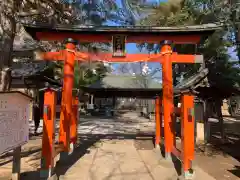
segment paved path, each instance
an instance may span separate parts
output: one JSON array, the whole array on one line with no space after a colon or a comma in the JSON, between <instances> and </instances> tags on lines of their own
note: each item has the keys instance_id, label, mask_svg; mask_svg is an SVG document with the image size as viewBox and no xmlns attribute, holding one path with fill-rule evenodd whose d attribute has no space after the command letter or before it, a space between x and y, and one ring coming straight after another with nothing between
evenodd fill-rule
<instances>
[{"instance_id":1,"label":"paved path","mask_svg":"<svg viewBox=\"0 0 240 180\"><path fill-rule=\"evenodd\" d=\"M159 156L160 152L152 149L148 149L142 150L137 148L135 140L105 140L98 142L95 146L88 148L87 152L70 167L65 166L64 170L59 169L58 175L60 175L60 179L69 180L74 180L78 179L85 180L160 180L177 180L178 176L176 171L172 162L169 162ZM196 176L195 180L215 180L201 169L196 166Z\"/></svg>"},{"instance_id":2,"label":"paved path","mask_svg":"<svg viewBox=\"0 0 240 180\"><path fill-rule=\"evenodd\" d=\"M68 160L67 164L58 166L56 171L59 176L67 180L136 180L140 179L145 180L177 180L177 173L172 162L169 162L160 157L160 151L154 150L152 140L148 138L144 140L134 139L137 134L148 134L153 135L154 131L154 122L136 117L135 113L128 113L122 118L117 119L103 118L80 118L81 123L78 131L80 138L80 145L71 156ZM39 150L42 142L39 139L31 140L28 144L24 146L27 149L32 148L33 153L22 159L22 163L23 171L25 172L22 179L26 180L39 179L36 171L40 164L40 158L41 154ZM195 167L197 180L214 180L214 179L197 166ZM3 173L11 172L11 163L3 163L6 164L0 167L0 178L6 179ZM31 132L33 129L33 122L31 122ZM42 124L39 129L42 130ZM126 139L121 139L120 137L124 137ZM0 160L5 161L5 159Z\"/></svg>"},{"instance_id":3,"label":"paved path","mask_svg":"<svg viewBox=\"0 0 240 180\"><path fill-rule=\"evenodd\" d=\"M155 123L154 120L147 120L147 119L136 116L136 113L125 113L122 118L118 118L114 119L113 118L97 117L80 117L80 123L78 129L78 133L81 134L116 134L123 133L130 134L142 132L147 133L153 134L154 132ZM30 120L30 132L34 132L34 122ZM37 131L42 132L43 123L41 120L40 125L39 130ZM56 129L60 128L59 127L59 120L57 120L56 123Z\"/></svg>"},{"instance_id":4,"label":"paved path","mask_svg":"<svg viewBox=\"0 0 240 180\"><path fill-rule=\"evenodd\" d=\"M83 135L81 139L87 138L82 143L72 156L70 164L58 168L57 174L63 179L70 180L80 179L83 180L155 180L159 179L164 180L178 180L178 175L173 163L167 161L161 157L160 152L155 150L153 146L152 138L146 137L143 139L133 139L137 136L136 134L154 135L155 122L146 119L137 117L135 113L126 113L123 118L117 119L107 119L91 118L81 119L81 127L79 127L79 133ZM215 179L196 166L196 180L213 180ZM124 139L119 139L120 135L124 136ZM98 139L100 134L102 139Z\"/></svg>"}]
</instances>

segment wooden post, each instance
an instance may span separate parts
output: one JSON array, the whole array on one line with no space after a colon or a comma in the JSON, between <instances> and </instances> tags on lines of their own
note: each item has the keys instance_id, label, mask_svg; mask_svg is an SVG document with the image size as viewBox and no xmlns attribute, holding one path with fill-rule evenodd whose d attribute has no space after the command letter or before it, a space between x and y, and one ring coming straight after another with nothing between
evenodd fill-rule
<instances>
[{"instance_id":1,"label":"wooden post","mask_svg":"<svg viewBox=\"0 0 240 180\"><path fill-rule=\"evenodd\" d=\"M192 162L194 158L194 96L190 95L183 95L182 98L181 117L181 129L182 135L181 133L182 149L181 151L182 155L182 167L184 175L185 178L189 178L194 175L193 174L191 171L192 171Z\"/></svg>"},{"instance_id":2,"label":"wooden post","mask_svg":"<svg viewBox=\"0 0 240 180\"><path fill-rule=\"evenodd\" d=\"M70 133L71 143L76 144L77 140L77 133L78 117L78 97L73 97L72 103L73 107L72 115L71 120Z\"/></svg>"},{"instance_id":3,"label":"wooden post","mask_svg":"<svg viewBox=\"0 0 240 180\"><path fill-rule=\"evenodd\" d=\"M21 146L20 146L16 148L15 148L13 152L13 158L12 173L12 180L20 180L21 168Z\"/></svg>"},{"instance_id":4,"label":"wooden post","mask_svg":"<svg viewBox=\"0 0 240 180\"><path fill-rule=\"evenodd\" d=\"M54 165L54 143L55 129L55 125L56 105L56 91L53 90L49 88L45 90L44 97L44 105L43 124L43 128L42 147L42 153L41 166L40 177L43 178L48 178L52 176L52 172Z\"/></svg>"},{"instance_id":5,"label":"wooden post","mask_svg":"<svg viewBox=\"0 0 240 180\"><path fill-rule=\"evenodd\" d=\"M162 67L163 73L163 104L164 110L163 114L164 118L164 131L165 151L165 158L167 159L171 159L171 153L173 146L174 142L173 138L174 138L172 130L172 121L171 117L174 105L173 104L173 88L172 69L172 63L171 59L172 49L169 41L164 41L163 46L161 50L161 52L163 55Z\"/></svg>"},{"instance_id":6,"label":"wooden post","mask_svg":"<svg viewBox=\"0 0 240 180\"><path fill-rule=\"evenodd\" d=\"M160 96L157 96L155 102L155 148L159 148L160 141L161 137L161 126L160 117L161 113L160 115L161 101Z\"/></svg>"},{"instance_id":7,"label":"wooden post","mask_svg":"<svg viewBox=\"0 0 240 180\"><path fill-rule=\"evenodd\" d=\"M61 152L60 156L60 160L64 160L67 156L69 151L70 145L70 127L72 111L72 93L74 81L74 72L75 52L75 45L74 40L70 39L68 39L66 43L65 57L66 57L64 65L64 76L62 94L61 110L60 119L59 139L59 143L63 143L64 152Z\"/></svg>"}]
</instances>

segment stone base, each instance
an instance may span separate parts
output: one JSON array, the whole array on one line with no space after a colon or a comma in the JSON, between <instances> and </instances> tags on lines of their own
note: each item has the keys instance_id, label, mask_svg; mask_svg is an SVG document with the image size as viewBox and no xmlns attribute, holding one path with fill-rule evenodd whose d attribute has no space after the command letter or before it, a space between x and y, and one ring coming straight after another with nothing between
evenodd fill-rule
<instances>
[{"instance_id":1,"label":"stone base","mask_svg":"<svg viewBox=\"0 0 240 180\"><path fill-rule=\"evenodd\" d=\"M155 150L160 150L160 145L159 144L155 144Z\"/></svg>"},{"instance_id":2,"label":"stone base","mask_svg":"<svg viewBox=\"0 0 240 180\"><path fill-rule=\"evenodd\" d=\"M193 180L195 177L195 172L192 170L187 171L183 172L183 176L184 180Z\"/></svg>"},{"instance_id":3,"label":"stone base","mask_svg":"<svg viewBox=\"0 0 240 180\"><path fill-rule=\"evenodd\" d=\"M49 180L53 179L53 171L50 167L49 169L40 170L40 179L45 179Z\"/></svg>"},{"instance_id":4,"label":"stone base","mask_svg":"<svg viewBox=\"0 0 240 180\"><path fill-rule=\"evenodd\" d=\"M71 155L73 153L74 149L74 144L72 143L70 143L69 153L67 154Z\"/></svg>"},{"instance_id":5,"label":"stone base","mask_svg":"<svg viewBox=\"0 0 240 180\"><path fill-rule=\"evenodd\" d=\"M172 157L171 153L169 153L165 152L165 159L168 161L172 161Z\"/></svg>"},{"instance_id":6,"label":"stone base","mask_svg":"<svg viewBox=\"0 0 240 180\"><path fill-rule=\"evenodd\" d=\"M67 161L69 155L68 152L60 152L59 164L60 163L61 164Z\"/></svg>"}]
</instances>

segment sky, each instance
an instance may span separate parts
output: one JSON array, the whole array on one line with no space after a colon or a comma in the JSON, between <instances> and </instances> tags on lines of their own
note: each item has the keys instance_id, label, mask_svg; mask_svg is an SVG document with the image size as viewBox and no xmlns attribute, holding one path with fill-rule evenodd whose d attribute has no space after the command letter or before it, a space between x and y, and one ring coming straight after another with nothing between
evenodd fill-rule
<instances>
[{"instance_id":1,"label":"sky","mask_svg":"<svg viewBox=\"0 0 240 180\"><path fill-rule=\"evenodd\" d=\"M135 43L128 43L130 44L126 44L126 49L127 53L131 54L140 53L148 53L146 52L139 52L139 49L137 48ZM161 67L161 65L157 63L147 63L150 69L162 68ZM120 25L111 21L107 21L105 25L112 26L118 26ZM116 69L118 68L119 64L115 63L116 64L112 64L113 69L117 70ZM120 0L116 0L116 1L121 8L121 4ZM155 2L158 0L148 0L148 2ZM161 74L160 73L155 75L158 77L161 77ZM162 1L167 1L165 0L159 0Z\"/></svg>"},{"instance_id":2,"label":"sky","mask_svg":"<svg viewBox=\"0 0 240 180\"><path fill-rule=\"evenodd\" d=\"M131 44L127 44L126 47L127 53L131 54L136 53L140 53L136 46L136 44L132 43ZM234 49L236 48L232 47L234 48L229 48L228 53L229 51L229 54L233 60L237 60L237 56L235 51L234 53ZM156 63L148 63L149 68L151 69L160 68L161 66L160 64ZM107 21L105 25L112 26L119 26L119 24L114 23L110 21ZM149 0L149 2L158 2L165 1L165 2L168 0ZM115 69L117 69L117 68L119 64L114 64L111 66ZM121 6L120 0L116 0L119 5ZM156 76L161 77L161 74L160 73ZM144 53L143 51L142 53ZM147 53L146 51L145 53Z\"/></svg>"}]
</instances>

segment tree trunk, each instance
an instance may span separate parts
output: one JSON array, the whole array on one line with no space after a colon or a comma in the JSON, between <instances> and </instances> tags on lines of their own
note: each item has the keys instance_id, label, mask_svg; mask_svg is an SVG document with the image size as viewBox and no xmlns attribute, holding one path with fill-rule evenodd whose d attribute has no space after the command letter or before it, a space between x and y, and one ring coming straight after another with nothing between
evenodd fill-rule
<instances>
[{"instance_id":1,"label":"tree trunk","mask_svg":"<svg viewBox=\"0 0 240 180\"><path fill-rule=\"evenodd\" d=\"M1 2L0 13L0 38L1 36L0 43L0 91L8 91L10 90L11 80L11 76L12 56L14 38L16 33L16 25L15 16L14 14L16 10L17 4L21 1L17 0L6 0L8 1L3 1Z\"/></svg>"},{"instance_id":2,"label":"tree trunk","mask_svg":"<svg viewBox=\"0 0 240 180\"><path fill-rule=\"evenodd\" d=\"M11 71L9 67L3 67L0 72L0 77L1 75L0 80L0 91L10 91L11 79Z\"/></svg>"},{"instance_id":3,"label":"tree trunk","mask_svg":"<svg viewBox=\"0 0 240 180\"><path fill-rule=\"evenodd\" d=\"M12 58L13 44L14 36L12 37L3 37L3 40L1 45L0 62L0 91L10 91L11 79L11 74ZM14 33L15 35L15 28L14 27L10 29L12 30L10 31L14 31L14 32L8 32L10 33ZM13 23L12 26L14 26Z\"/></svg>"}]
</instances>

